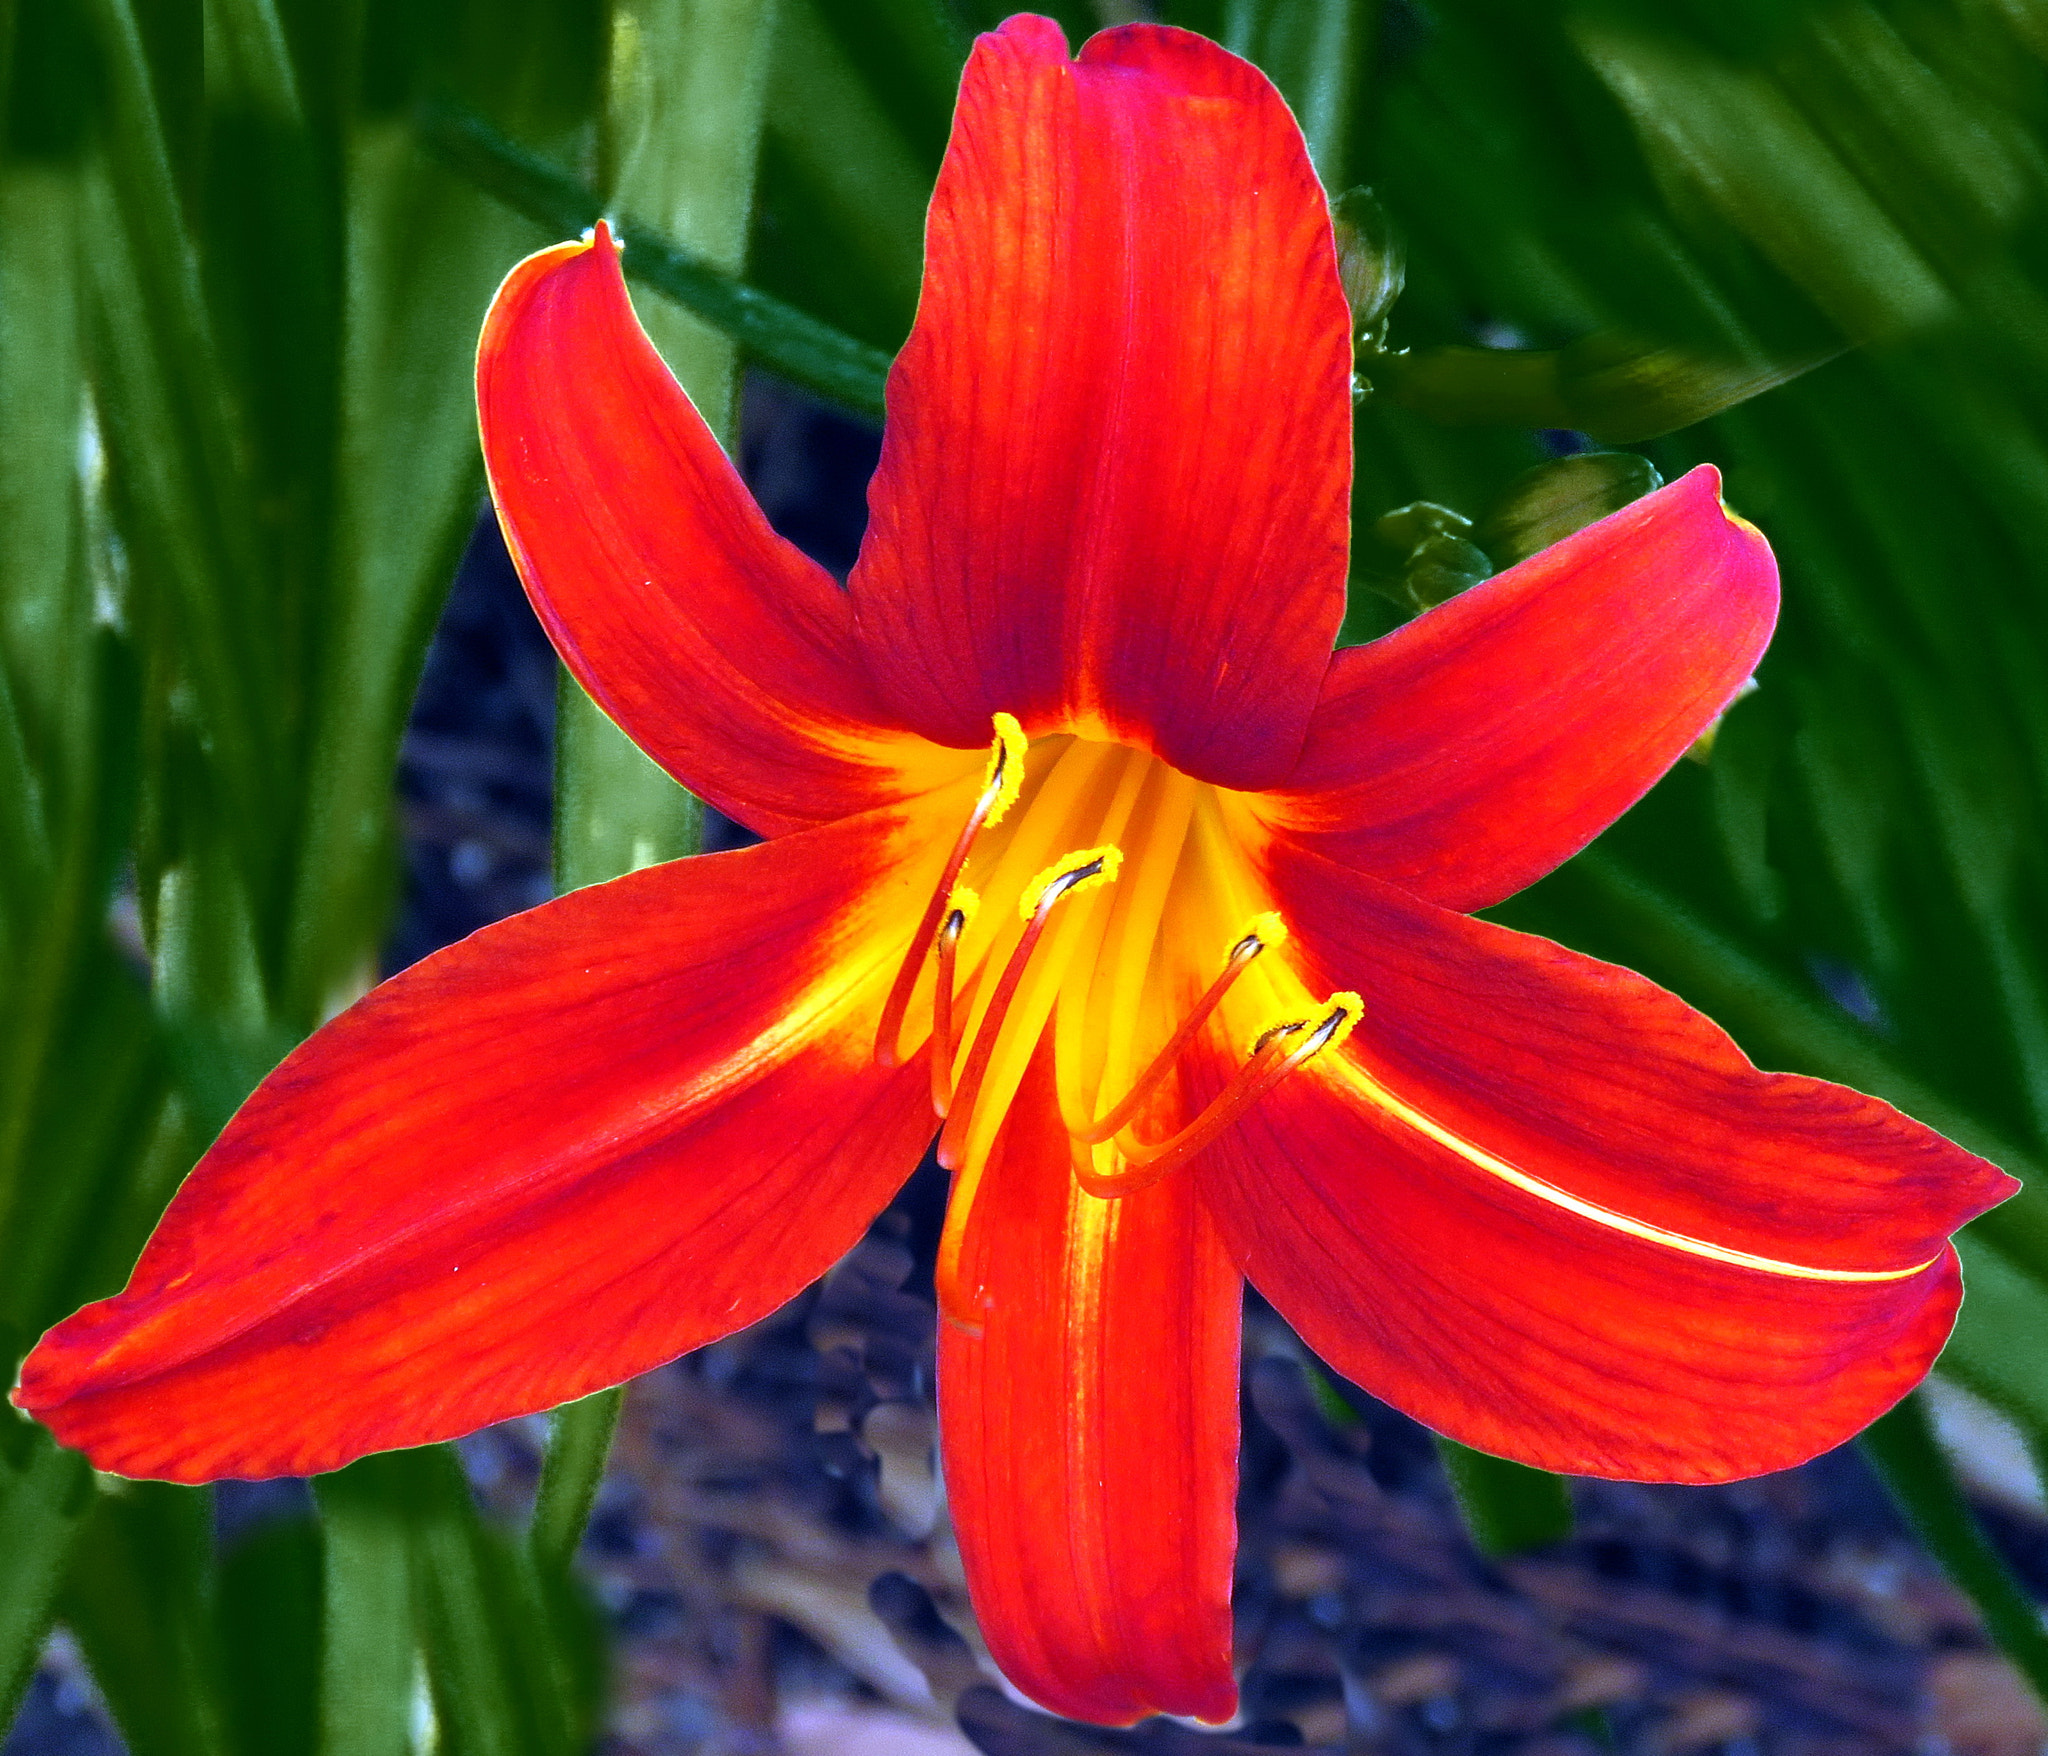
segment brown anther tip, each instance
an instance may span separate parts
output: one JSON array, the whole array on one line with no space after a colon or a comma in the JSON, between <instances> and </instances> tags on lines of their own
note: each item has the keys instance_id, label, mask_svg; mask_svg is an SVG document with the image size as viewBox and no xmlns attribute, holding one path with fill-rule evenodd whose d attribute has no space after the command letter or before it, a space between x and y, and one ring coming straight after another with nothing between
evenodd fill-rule
<instances>
[{"instance_id":1,"label":"brown anther tip","mask_svg":"<svg viewBox=\"0 0 2048 1756\"><path fill-rule=\"evenodd\" d=\"M1339 1007L1332 1010L1317 1026L1313 1034L1300 1051L1304 1056L1316 1053L1328 1043L1350 1014L1347 1008Z\"/></svg>"},{"instance_id":2,"label":"brown anther tip","mask_svg":"<svg viewBox=\"0 0 2048 1756\"><path fill-rule=\"evenodd\" d=\"M1275 1039L1295 1034L1310 1028L1311 1020L1301 1019L1276 1024L1270 1027L1257 1038L1253 1046L1253 1053L1257 1054L1269 1046ZM1325 1021L1325 1028L1334 1028L1335 1019Z\"/></svg>"},{"instance_id":3,"label":"brown anther tip","mask_svg":"<svg viewBox=\"0 0 2048 1756\"><path fill-rule=\"evenodd\" d=\"M1064 873L1048 886L1049 891L1063 891L1084 880L1100 875L1104 869L1104 859L1098 858Z\"/></svg>"}]
</instances>

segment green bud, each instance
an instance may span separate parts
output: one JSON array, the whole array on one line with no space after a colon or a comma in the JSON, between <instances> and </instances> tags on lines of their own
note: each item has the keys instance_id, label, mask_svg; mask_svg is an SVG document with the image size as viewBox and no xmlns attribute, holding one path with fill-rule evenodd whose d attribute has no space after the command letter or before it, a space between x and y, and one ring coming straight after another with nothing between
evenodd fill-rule
<instances>
[{"instance_id":1,"label":"green bud","mask_svg":"<svg viewBox=\"0 0 2048 1756\"><path fill-rule=\"evenodd\" d=\"M1331 203L1340 276L1352 314L1354 337L1363 344L1376 349L1383 342L1386 320L1405 283L1405 250L1385 212L1370 189L1360 186L1343 193Z\"/></svg>"},{"instance_id":2,"label":"green bud","mask_svg":"<svg viewBox=\"0 0 2048 1756\"><path fill-rule=\"evenodd\" d=\"M1488 555L1470 540L1460 536L1446 534L1427 537L1413 549L1401 580L1406 592L1419 611L1429 609L1489 577L1494 570Z\"/></svg>"},{"instance_id":3,"label":"green bud","mask_svg":"<svg viewBox=\"0 0 2048 1756\"><path fill-rule=\"evenodd\" d=\"M1473 530L1472 521L1448 507L1427 501L1418 501L1389 512L1376 521L1372 528L1373 536L1388 548L1405 557L1429 538L1441 536L1465 537Z\"/></svg>"}]
</instances>

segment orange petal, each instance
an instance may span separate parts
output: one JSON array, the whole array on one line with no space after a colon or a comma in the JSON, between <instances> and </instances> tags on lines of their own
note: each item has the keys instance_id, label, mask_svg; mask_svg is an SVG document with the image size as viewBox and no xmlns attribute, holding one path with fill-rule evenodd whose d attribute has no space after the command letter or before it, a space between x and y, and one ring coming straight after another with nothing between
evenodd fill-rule
<instances>
[{"instance_id":1,"label":"orange petal","mask_svg":"<svg viewBox=\"0 0 2048 1756\"><path fill-rule=\"evenodd\" d=\"M486 319L477 365L480 426L492 491L514 561L552 641L594 700L655 760L726 813L764 833L830 820L921 790L950 759L885 726L853 637L851 605L831 577L774 532L635 319L609 236L601 226L594 242L561 245L527 258L505 280ZM969 742L986 744L986 723Z\"/></svg>"},{"instance_id":2,"label":"orange petal","mask_svg":"<svg viewBox=\"0 0 2048 1756\"><path fill-rule=\"evenodd\" d=\"M1149 24L1102 32L1071 62L1057 26L1024 16L979 41L968 65L928 224L926 270L916 326L893 371L869 535L850 587L877 687L902 720L943 744L982 742L994 711L1013 711L1031 732L1054 727L1126 739L1202 779L1244 787L1274 784L1294 762L1343 608L1350 468L1350 338L1327 207L1293 118L1262 73L1202 38Z\"/></svg>"},{"instance_id":3,"label":"orange petal","mask_svg":"<svg viewBox=\"0 0 2048 1756\"><path fill-rule=\"evenodd\" d=\"M833 1263L889 1198L930 1138L932 1121L921 1058L884 1073L871 1056L878 1009L920 891L937 873L896 813L876 814L748 849L650 868L489 927L389 981L298 1048L253 1095L179 1191L124 1291L53 1328L26 1362L15 1400L105 1470L177 1480L315 1473L374 1450L444 1439L619 1382L765 1315Z\"/></svg>"},{"instance_id":4,"label":"orange petal","mask_svg":"<svg viewBox=\"0 0 2048 1756\"><path fill-rule=\"evenodd\" d=\"M1602 520L1367 646L1343 650L1332 663L1299 766L1260 811L1321 852L1452 909L1473 910L1509 896L1578 851L1648 789L1723 710L1753 672L1776 622L1777 566L1762 536L1721 507L1715 469L1704 467Z\"/></svg>"},{"instance_id":5,"label":"orange petal","mask_svg":"<svg viewBox=\"0 0 2048 1756\"><path fill-rule=\"evenodd\" d=\"M1223 1721L1235 1711L1229 1602L1235 1530L1240 1282L1186 1177L1107 1203L1084 1194L1073 1180L1067 1135L1058 1118L1048 1037L1027 1075L975 1197L960 1259L962 1287L981 1290L979 1334L943 1321L938 1362L946 1485L974 1608L993 1657L1014 1685L1050 1709L1081 1720L1120 1725L1159 1711Z\"/></svg>"},{"instance_id":6,"label":"orange petal","mask_svg":"<svg viewBox=\"0 0 2048 1756\"><path fill-rule=\"evenodd\" d=\"M2012 1179L1877 1100L1815 1079L1758 1072L1712 1023L1643 977L1424 903L1284 845L1271 850L1270 878L1297 934L1289 948L1311 989L1343 985L1366 995L1365 1014L1345 1047L1281 1084L1198 1167L1205 1192L1245 1273L1333 1366L1433 1427L1488 1451L1572 1473L1687 1481L1727 1479L1789 1466L1851 1436L1922 1377L1951 1328L1960 1282L1948 1234L2014 1189ZM1213 1047L1198 1085L1220 1085L1230 1063Z\"/></svg>"}]
</instances>

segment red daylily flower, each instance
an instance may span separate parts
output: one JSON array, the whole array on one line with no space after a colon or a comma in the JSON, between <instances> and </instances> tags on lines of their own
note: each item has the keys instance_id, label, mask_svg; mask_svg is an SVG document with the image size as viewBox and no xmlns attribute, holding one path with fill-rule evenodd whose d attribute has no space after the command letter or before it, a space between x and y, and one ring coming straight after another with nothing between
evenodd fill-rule
<instances>
[{"instance_id":1,"label":"red daylily flower","mask_svg":"<svg viewBox=\"0 0 2048 1756\"><path fill-rule=\"evenodd\" d=\"M520 573L565 661L651 756L766 842L634 873L492 926L393 979L294 1052L250 1100L174 1200L126 1290L53 1329L25 1366L16 1399L106 1470L179 1480L310 1472L586 1395L762 1318L830 1266L887 1203L934 1135L956 1179L939 1262L945 1475L975 1608L1004 1671L1046 1705L1088 1720L1229 1715L1240 1279L1247 1275L1337 1370L1466 1444L1567 1472L1705 1482L1788 1466L1850 1435L1916 1383L1950 1331L1960 1289L1950 1232L2014 1187L2001 1173L1879 1102L1825 1082L1757 1072L1718 1028L1639 976L1470 918L1578 850L1665 771L1752 674L1777 607L1773 558L1702 469L1368 646L1330 654L1344 604L1351 352L1327 209L1291 116L1261 74L1199 37L1142 25L1102 33L1073 62L1055 25L1021 17L976 46L933 205L918 325L895 368L866 547L846 590L775 535L635 324L607 234L529 258L499 292L479 353L480 409L493 490Z\"/></svg>"}]
</instances>

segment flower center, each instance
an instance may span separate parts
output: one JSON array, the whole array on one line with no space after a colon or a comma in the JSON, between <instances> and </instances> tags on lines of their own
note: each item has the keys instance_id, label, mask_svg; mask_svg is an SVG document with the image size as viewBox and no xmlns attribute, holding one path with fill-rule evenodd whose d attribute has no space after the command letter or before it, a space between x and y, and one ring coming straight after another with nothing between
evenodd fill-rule
<instances>
[{"instance_id":1,"label":"flower center","mask_svg":"<svg viewBox=\"0 0 2048 1756\"><path fill-rule=\"evenodd\" d=\"M972 1323L979 1295L957 1283L961 1238L998 1132L1033 1059L1050 1038L1061 1117L1073 1145L1073 1171L1088 1194L1110 1199L1150 1185L1188 1162L1294 1070L1343 1039L1359 1016L1358 996L1342 994L1265 1019L1235 1074L1196 1117L1185 1119L1175 1068L1242 976L1287 934L1280 916L1267 910L1220 925L1246 895L1240 857L1217 789L1128 746L1058 733L1027 743L1016 720L1000 714L982 788L954 845L881 1016L876 1055L891 1064L916 1044L928 1019L933 1106L944 1120L937 1156L956 1176L938 1267L942 1306L953 1320Z\"/></svg>"}]
</instances>

